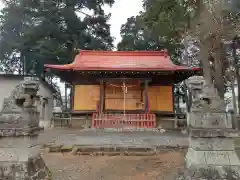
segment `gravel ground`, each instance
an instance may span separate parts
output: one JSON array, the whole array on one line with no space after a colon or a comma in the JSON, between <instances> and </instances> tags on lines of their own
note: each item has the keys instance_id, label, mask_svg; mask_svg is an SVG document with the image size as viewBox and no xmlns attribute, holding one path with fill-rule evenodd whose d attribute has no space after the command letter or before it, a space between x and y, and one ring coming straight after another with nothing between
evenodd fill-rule
<instances>
[{"instance_id":1,"label":"gravel ground","mask_svg":"<svg viewBox=\"0 0 240 180\"><path fill-rule=\"evenodd\" d=\"M49 153L44 154L43 157L47 165L51 171L53 175L53 180L174 180L179 168L183 167L184 159L184 151L169 151L167 152L162 152L155 156L72 156L68 154L54 153L49 154Z\"/></svg>"},{"instance_id":2,"label":"gravel ground","mask_svg":"<svg viewBox=\"0 0 240 180\"><path fill-rule=\"evenodd\" d=\"M44 153L43 158L53 174L53 180L174 180L178 169L183 166L185 154L179 150L172 151L170 150L167 152L161 152L155 156L86 156L73 156L69 154L53 153ZM83 145L113 145L150 147L159 146L188 146L188 137L176 132L167 132L163 134L152 132L104 132L84 131L69 129L54 129L52 130L48 130L41 134L38 141L42 144L64 144L70 146L74 144ZM238 138L235 143L237 152L240 156L240 138Z\"/></svg>"}]
</instances>

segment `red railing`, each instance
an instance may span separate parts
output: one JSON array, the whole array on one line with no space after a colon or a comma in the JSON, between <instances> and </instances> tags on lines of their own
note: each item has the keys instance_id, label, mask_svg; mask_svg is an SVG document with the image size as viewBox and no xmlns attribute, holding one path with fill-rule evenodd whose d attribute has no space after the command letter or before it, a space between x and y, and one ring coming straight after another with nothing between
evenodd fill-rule
<instances>
[{"instance_id":1,"label":"red railing","mask_svg":"<svg viewBox=\"0 0 240 180\"><path fill-rule=\"evenodd\" d=\"M154 114L110 114L104 114L94 113L93 115L92 124L92 128L129 128L155 128L156 126L156 115Z\"/></svg>"}]
</instances>

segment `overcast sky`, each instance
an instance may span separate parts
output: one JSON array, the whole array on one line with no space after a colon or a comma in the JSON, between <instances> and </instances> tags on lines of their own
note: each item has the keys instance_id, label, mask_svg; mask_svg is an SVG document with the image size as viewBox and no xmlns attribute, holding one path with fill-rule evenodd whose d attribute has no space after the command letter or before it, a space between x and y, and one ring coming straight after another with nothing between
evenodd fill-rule
<instances>
[{"instance_id":1,"label":"overcast sky","mask_svg":"<svg viewBox=\"0 0 240 180\"><path fill-rule=\"evenodd\" d=\"M109 9L105 9L110 12L112 16L111 17L110 21L111 27L111 34L116 38L115 43L116 44L121 40L120 31L121 25L125 23L129 17L138 15L138 14L142 9L142 0L114 0L116 1L114 5Z\"/></svg>"},{"instance_id":2,"label":"overcast sky","mask_svg":"<svg viewBox=\"0 0 240 180\"><path fill-rule=\"evenodd\" d=\"M121 25L125 23L127 19L128 18L132 16L138 15L138 14L142 9L142 0L115 0L115 2L113 6L111 8L107 7L105 8L106 12L107 13L111 13L111 18L109 23L111 24L111 35L115 37L115 43L114 41L115 47L120 40L121 40L120 31ZM0 9L4 8L3 7L3 5L0 0Z\"/></svg>"}]
</instances>

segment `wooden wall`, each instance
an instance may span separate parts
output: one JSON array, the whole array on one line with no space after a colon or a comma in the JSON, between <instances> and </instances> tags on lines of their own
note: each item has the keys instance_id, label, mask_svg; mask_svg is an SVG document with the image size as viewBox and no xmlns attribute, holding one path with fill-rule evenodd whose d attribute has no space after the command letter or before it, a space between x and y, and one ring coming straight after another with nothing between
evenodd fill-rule
<instances>
[{"instance_id":1,"label":"wooden wall","mask_svg":"<svg viewBox=\"0 0 240 180\"><path fill-rule=\"evenodd\" d=\"M149 101L150 111L158 111L169 112L173 112L173 91L172 86L150 86L148 90Z\"/></svg>"},{"instance_id":2,"label":"wooden wall","mask_svg":"<svg viewBox=\"0 0 240 180\"><path fill-rule=\"evenodd\" d=\"M74 101L73 110L76 111L84 111L82 110L90 111L94 110L94 112L97 108L97 104L100 99L100 86L98 85L75 85L74 96Z\"/></svg>"},{"instance_id":3,"label":"wooden wall","mask_svg":"<svg viewBox=\"0 0 240 180\"><path fill-rule=\"evenodd\" d=\"M73 111L95 111L97 108L97 104L100 99L100 85L75 85L74 100L74 106ZM150 111L173 112L173 93L172 86L149 86L148 90L149 102ZM121 87L105 86L105 110L123 110L123 92ZM126 95L126 99L125 110L144 110L144 92L143 87L129 87Z\"/></svg>"},{"instance_id":4,"label":"wooden wall","mask_svg":"<svg viewBox=\"0 0 240 180\"><path fill-rule=\"evenodd\" d=\"M122 88L120 87L106 86L105 93L105 109L108 110L123 110L124 104L124 96ZM127 90L127 94L125 94L126 101L125 102L125 110L141 110L143 109L142 100L143 99L141 91L142 91L140 87L129 87Z\"/></svg>"}]
</instances>

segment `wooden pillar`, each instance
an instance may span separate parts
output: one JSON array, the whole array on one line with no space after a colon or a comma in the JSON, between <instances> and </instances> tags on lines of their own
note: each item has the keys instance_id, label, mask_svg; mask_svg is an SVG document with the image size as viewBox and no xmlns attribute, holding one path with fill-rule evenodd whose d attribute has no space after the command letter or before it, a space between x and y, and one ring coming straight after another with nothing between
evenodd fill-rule
<instances>
[{"instance_id":1,"label":"wooden pillar","mask_svg":"<svg viewBox=\"0 0 240 180\"><path fill-rule=\"evenodd\" d=\"M148 85L149 81L147 80L145 80L144 83L144 91L145 97L144 95L145 99L145 113L148 113L149 107L148 91Z\"/></svg>"},{"instance_id":2,"label":"wooden pillar","mask_svg":"<svg viewBox=\"0 0 240 180\"><path fill-rule=\"evenodd\" d=\"M70 88L70 112L72 112L73 108L73 84Z\"/></svg>"},{"instance_id":3,"label":"wooden pillar","mask_svg":"<svg viewBox=\"0 0 240 180\"><path fill-rule=\"evenodd\" d=\"M73 113L74 109L74 105L75 91L75 84L73 84L72 87L71 102L71 110Z\"/></svg>"},{"instance_id":4,"label":"wooden pillar","mask_svg":"<svg viewBox=\"0 0 240 180\"><path fill-rule=\"evenodd\" d=\"M65 81L65 113L68 109L68 106L67 108L68 103L67 92L67 83Z\"/></svg>"},{"instance_id":5,"label":"wooden pillar","mask_svg":"<svg viewBox=\"0 0 240 180\"><path fill-rule=\"evenodd\" d=\"M102 80L100 80L100 97L99 112L102 113L103 113L104 109L104 105L105 97L104 99L105 92L104 81Z\"/></svg>"}]
</instances>

